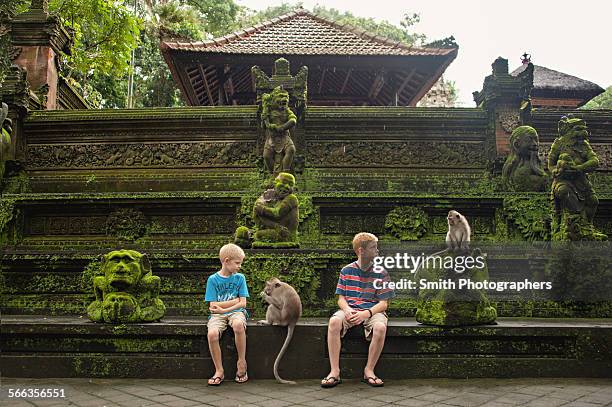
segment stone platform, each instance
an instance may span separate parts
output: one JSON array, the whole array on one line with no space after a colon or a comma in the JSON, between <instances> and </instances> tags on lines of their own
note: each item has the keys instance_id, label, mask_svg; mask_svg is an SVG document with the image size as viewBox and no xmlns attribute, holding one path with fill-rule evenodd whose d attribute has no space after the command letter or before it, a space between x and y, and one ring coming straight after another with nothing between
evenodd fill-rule
<instances>
[{"instance_id":1,"label":"stone platform","mask_svg":"<svg viewBox=\"0 0 612 407\"><path fill-rule=\"evenodd\" d=\"M389 326L386 343L376 372L383 377L393 379L448 377L453 378L494 377L612 377L612 321L592 319L530 319L500 318L498 325L455 328L441 328L421 325L410 319L392 319ZM167 318L161 323L111 326L93 323L78 317L24 316L4 315L2 319L1 359L4 377L129 377L152 378L205 378L213 371L206 340L206 318ZM281 376L290 379L310 379L322 377L327 373L329 365L326 347L327 319L301 319L291 345L279 369ZM261 326L254 321L248 321L247 359L250 377L254 379L272 379L272 365L285 337L286 328ZM367 359L367 346L361 330L352 329L342 343L342 377L358 378ZM222 345L227 376L234 376L236 355L232 334L224 334Z\"/></svg>"}]
</instances>

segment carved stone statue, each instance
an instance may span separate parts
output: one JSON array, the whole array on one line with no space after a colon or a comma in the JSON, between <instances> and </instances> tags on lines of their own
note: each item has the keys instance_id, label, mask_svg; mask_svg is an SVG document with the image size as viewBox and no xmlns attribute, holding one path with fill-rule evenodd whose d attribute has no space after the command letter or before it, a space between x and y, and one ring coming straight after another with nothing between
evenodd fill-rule
<instances>
[{"instance_id":1,"label":"carved stone statue","mask_svg":"<svg viewBox=\"0 0 612 407\"><path fill-rule=\"evenodd\" d=\"M547 182L547 178L546 174L542 168L538 153L539 141L537 132L532 126L519 126L513 130L510 139L510 154L506 160L502 170L502 178L506 187L515 191L526 192L536 192L545 191Z\"/></svg>"},{"instance_id":2,"label":"carved stone statue","mask_svg":"<svg viewBox=\"0 0 612 407\"><path fill-rule=\"evenodd\" d=\"M489 324L494 324L497 317L497 311L494 305L489 301L485 289L459 289L459 279L467 279L473 282L482 282L489 279L488 265L485 258L478 247L470 252L464 253L448 250L434 254L417 272L418 280L425 279L428 283L441 281L454 283L454 287L449 284L448 288L426 289L419 290L415 319L422 324L440 326L459 326ZM465 260L466 255L476 259L481 258L482 266L466 267L462 269L453 268L452 264L467 264L458 262L462 256ZM436 261L437 256L444 261Z\"/></svg>"},{"instance_id":3,"label":"carved stone statue","mask_svg":"<svg viewBox=\"0 0 612 407\"><path fill-rule=\"evenodd\" d=\"M8 117L8 106L2 102L0 112L0 180L4 177L5 169L5 164L9 157L10 150L11 144L12 122Z\"/></svg>"},{"instance_id":4,"label":"carved stone statue","mask_svg":"<svg viewBox=\"0 0 612 407\"><path fill-rule=\"evenodd\" d=\"M558 122L558 129L559 135L552 144L548 159L548 167L553 176L551 195L554 203L554 209L552 229L552 240L606 240L606 235L596 231L592 223L598 206L598 199L587 175L599 166L599 159L591 147L587 139L589 134L585 121L571 116L565 116Z\"/></svg>"},{"instance_id":5,"label":"carved stone statue","mask_svg":"<svg viewBox=\"0 0 612 407\"><path fill-rule=\"evenodd\" d=\"M289 173L281 173L274 179L274 188L266 190L256 201L253 208L253 216L255 223L255 230L253 234L247 227L242 226L237 229L234 242L244 248L250 248L252 239L252 248L290 248L299 247L298 236L299 212L298 208L299 204L297 197L293 192L295 187L295 177Z\"/></svg>"},{"instance_id":6,"label":"carved stone statue","mask_svg":"<svg viewBox=\"0 0 612 407\"><path fill-rule=\"evenodd\" d=\"M288 106L289 96L287 92L279 87L277 87L271 93L262 95L262 123L265 133L265 141L263 153L264 162L267 170L273 174L280 172L286 172L291 170L296 149L291 137L289 130L295 126L297 120L296 116ZM277 158L280 162L278 170L276 168Z\"/></svg>"},{"instance_id":7,"label":"carved stone statue","mask_svg":"<svg viewBox=\"0 0 612 407\"><path fill-rule=\"evenodd\" d=\"M87 310L88 316L93 322L120 323L153 322L162 318L165 313L165 306L159 297L160 287L160 277L152 275L151 266L147 256L132 250L118 250L105 254L100 272L104 274L93 278L93 283L96 300L90 304Z\"/></svg>"}]
</instances>

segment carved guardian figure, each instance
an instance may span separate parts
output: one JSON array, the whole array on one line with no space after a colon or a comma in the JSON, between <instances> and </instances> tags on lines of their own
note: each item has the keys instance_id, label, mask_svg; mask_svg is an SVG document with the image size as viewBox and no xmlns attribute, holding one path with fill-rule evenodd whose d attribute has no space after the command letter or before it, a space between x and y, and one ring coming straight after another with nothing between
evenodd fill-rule
<instances>
[{"instance_id":1,"label":"carved guardian figure","mask_svg":"<svg viewBox=\"0 0 612 407\"><path fill-rule=\"evenodd\" d=\"M288 107L289 99L289 93L277 86L271 93L264 94L262 98L262 123L265 133L265 141L263 155L265 166L268 172L274 174L291 170L296 149L291 137L289 130L296 126L297 118L293 111ZM281 161L277 167L277 161Z\"/></svg>"},{"instance_id":2,"label":"carved guardian figure","mask_svg":"<svg viewBox=\"0 0 612 407\"><path fill-rule=\"evenodd\" d=\"M605 240L607 236L595 230L592 222L599 202L587 174L593 172L599 165L599 160L588 141L589 132L585 121L571 116L565 116L558 122L558 130L559 136L552 145L548 158L548 167L553 177L551 195L554 205L552 236L552 240Z\"/></svg>"},{"instance_id":3,"label":"carved guardian figure","mask_svg":"<svg viewBox=\"0 0 612 407\"><path fill-rule=\"evenodd\" d=\"M5 168L6 162L9 158L11 144L12 122L10 118L8 118L8 106L2 102L0 112L0 180L3 179L5 172Z\"/></svg>"},{"instance_id":4,"label":"carved guardian figure","mask_svg":"<svg viewBox=\"0 0 612 407\"><path fill-rule=\"evenodd\" d=\"M538 156L539 140L536 130L530 126L519 126L513 130L510 139L510 147L511 151L505 162L502 171L502 178L505 185L508 189L521 192L536 192L545 191L547 183L547 178L546 174L542 168L540 160Z\"/></svg>"},{"instance_id":5,"label":"carved guardian figure","mask_svg":"<svg viewBox=\"0 0 612 407\"><path fill-rule=\"evenodd\" d=\"M165 315L165 306L159 297L160 287L160 278L152 274L151 266L147 256L132 250L118 250L106 254L101 267L100 274L93 279L94 291L96 300L90 304L87 310L88 316L93 322L103 322L115 324L123 323L152 322L160 320Z\"/></svg>"},{"instance_id":6,"label":"carved guardian figure","mask_svg":"<svg viewBox=\"0 0 612 407\"><path fill-rule=\"evenodd\" d=\"M241 226L236 231L234 243L244 248L268 248L293 248L298 247L299 202L297 196L293 193L295 186L295 177L289 173L281 173L274 179L274 188L264 191L254 204L253 213L255 224L255 231L251 231L247 227Z\"/></svg>"}]
</instances>

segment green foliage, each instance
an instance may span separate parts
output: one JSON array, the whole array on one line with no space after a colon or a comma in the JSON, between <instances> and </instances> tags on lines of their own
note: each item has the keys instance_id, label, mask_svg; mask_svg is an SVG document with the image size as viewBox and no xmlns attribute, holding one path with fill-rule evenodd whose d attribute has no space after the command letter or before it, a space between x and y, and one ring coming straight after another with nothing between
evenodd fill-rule
<instances>
[{"instance_id":1,"label":"green foliage","mask_svg":"<svg viewBox=\"0 0 612 407\"><path fill-rule=\"evenodd\" d=\"M8 239L8 234L7 227L15 215L15 200L3 197L0 200L0 243L5 244Z\"/></svg>"},{"instance_id":2,"label":"green foliage","mask_svg":"<svg viewBox=\"0 0 612 407\"><path fill-rule=\"evenodd\" d=\"M608 86L605 91L605 92L599 95L591 100L581 107L581 109L612 109L612 86Z\"/></svg>"},{"instance_id":3,"label":"green foliage","mask_svg":"<svg viewBox=\"0 0 612 407\"><path fill-rule=\"evenodd\" d=\"M95 298L93 290L93 281L94 277L100 276L104 275L101 268L102 264L102 258L97 258L88 263L84 269L81 275L80 287L82 292L90 294L90 298L87 299L87 304Z\"/></svg>"},{"instance_id":4,"label":"green foliage","mask_svg":"<svg viewBox=\"0 0 612 407\"><path fill-rule=\"evenodd\" d=\"M57 14L65 26L72 28L75 32L75 42L72 53L66 59L71 69L71 73L76 75L81 79L86 79L94 72L101 74L119 76L124 75L128 70L129 66L130 52L139 44L139 33L143 23L131 13L123 3L112 0L51 0L49 6L50 12Z\"/></svg>"},{"instance_id":5,"label":"green foliage","mask_svg":"<svg viewBox=\"0 0 612 407\"><path fill-rule=\"evenodd\" d=\"M550 240L550 204L547 196L512 196L504 199L503 208L504 214L517 228L520 232L523 238L529 241L545 241Z\"/></svg>"},{"instance_id":6,"label":"green foliage","mask_svg":"<svg viewBox=\"0 0 612 407\"><path fill-rule=\"evenodd\" d=\"M552 294L556 300L595 303L609 301L612 288L612 270L609 259L610 243L569 243L567 244L557 244L553 245L554 255L550 256L546 268L546 276L552 284Z\"/></svg>"},{"instance_id":7,"label":"green foliage","mask_svg":"<svg viewBox=\"0 0 612 407\"><path fill-rule=\"evenodd\" d=\"M264 315L267 304L257 296L263 290L266 281L274 277L293 286L300 296L304 310L314 311L320 307L321 301L318 297L317 292L321 282L319 273L315 270L314 265L318 258L316 254L285 256L280 255L272 258L268 255L248 255L242 265L241 272L245 275L249 288L251 296L249 303L256 315Z\"/></svg>"},{"instance_id":8,"label":"green foliage","mask_svg":"<svg viewBox=\"0 0 612 407\"><path fill-rule=\"evenodd\" d=\"M385 228L390 231L392 235L404 241L417 240L425 234L427 230L428 218L425 212L418 208L410 206L401 206L403 207L398 207L389 212L385 220Z\"/></svg>"},{"instance_id":9,"label":"green foliage","mask_svg":"<svg viewBox=\"0 0 612 407\"><path fill-rule=\"evenodd\" d=\"M384 36L411 45L416 45L423 44L426 38L424 34L416 33L412 32L412 27L421 20L418 13L405 13L399 27L385 20L379 21L372 18L356 16L347 11L343 12L333 8L328 8L317 4L313 9L313 13L341 24L347 24L351 26L365 30L372 34ZM277 6L273 6L246 16L243 20L244 25L253 25L279 16L294 11L299 7L302 7L302 2L292 3L283 3Z\"/></svg>"}]
</instances>

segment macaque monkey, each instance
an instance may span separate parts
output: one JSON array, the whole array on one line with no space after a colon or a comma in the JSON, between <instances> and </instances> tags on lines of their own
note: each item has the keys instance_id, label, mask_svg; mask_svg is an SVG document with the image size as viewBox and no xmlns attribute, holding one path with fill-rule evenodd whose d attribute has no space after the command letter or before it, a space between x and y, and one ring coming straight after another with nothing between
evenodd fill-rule
<instances>
[{"instance_id":1,"label":"macaque monkey","mask_svg":"<svg viewBox=\"0 0 612 407\"><path fill-rule=\"evenodd\" d=\"M465 251L469 250L470 237L471 233L471 229L467 220L464 216L455 210L450 210L447 217L448 227L448 231L446 237L447 248L451 250L460 250Z\"/></svg>"},{"instance_id":2,"label":"macaque monkey","mask_svg":"<svg viewBox=\"0 0 612 407\"><path fill-rule=\"evenodd\" d=\"M263 299L269 304L266 314L266 320L260 322L271 325L288 326L288 332L284 343L274 363L274 376L279 383L288 384L296 384L295 382L284 380L278 375L278 366L280 361L289 345L293 335L296 324L301 315L302 310L302 306L300 298L295 289L287 283L282 282L277 278L273 278L266 282L265 288L260 294Z\"/></svg>"}]
</instances>

